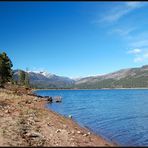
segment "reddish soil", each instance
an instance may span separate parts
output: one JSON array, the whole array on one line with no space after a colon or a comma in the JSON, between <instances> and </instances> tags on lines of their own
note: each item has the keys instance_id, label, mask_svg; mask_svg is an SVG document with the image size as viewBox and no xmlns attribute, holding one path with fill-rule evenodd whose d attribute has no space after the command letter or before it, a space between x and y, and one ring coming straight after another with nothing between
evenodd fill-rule
<instances>
[{"instance_id":1,"label":"reddish soil","mask_svg":"<svg viewBox=\"0 0 148 148\"><path fill-rule=\"evenodd\" d=\"M21 89L17 87L12 89L8 88L6 89L0 89L0 146L107 146L105 147L114 146L118 146L105 140L101 137L94 134L88 130L79 126L78 124L71 119L60 115L44 107L45 103L48 103L43 99L39 99L38 97L29 95L31 91L24 88Z\"/></svg>"}]
</instances>

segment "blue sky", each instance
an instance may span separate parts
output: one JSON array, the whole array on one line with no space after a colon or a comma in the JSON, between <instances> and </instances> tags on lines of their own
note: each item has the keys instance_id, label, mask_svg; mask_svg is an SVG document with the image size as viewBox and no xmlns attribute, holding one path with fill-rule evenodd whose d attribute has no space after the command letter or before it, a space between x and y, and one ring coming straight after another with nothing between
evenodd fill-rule
<instances>
[{"instance_id":1,"label":"blue sky","mask_svg":"<svg viewBox=\"0 0 148 148\"><path fill-rule=\"evenodd\" d=\"M33 71L44 70L58 75L72 77L83 77L93 75L99 75L115 71L124 68L137 67L148 64L148 2L0 2L0 52L5 51L11 59L13 63L13 69L28 69Z\"/></svg>"}]
</instances>

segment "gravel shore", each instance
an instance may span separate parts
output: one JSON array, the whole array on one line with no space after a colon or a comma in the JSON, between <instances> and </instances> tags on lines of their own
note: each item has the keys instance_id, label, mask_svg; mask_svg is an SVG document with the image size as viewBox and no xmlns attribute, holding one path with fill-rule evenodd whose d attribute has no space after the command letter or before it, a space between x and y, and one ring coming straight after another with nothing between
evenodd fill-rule
<instances>
[{"instance_id":1,"label":"gravel shore","mask_svg":"<svg viewBox=\"0 0 148 148\"><path fill-rule=\"evenodd\" d=\"M105 140L101 137L94 134L88 130L79 126L78 124L71 119L60 115L50 110L45 108L44 106L47 102L46 100L40 99L36 96L32 96L27 93L12 90L0 89L0 146L57 146L107 146L105 147L114 146L118 146Z\"/></svg>"}]
</instances>

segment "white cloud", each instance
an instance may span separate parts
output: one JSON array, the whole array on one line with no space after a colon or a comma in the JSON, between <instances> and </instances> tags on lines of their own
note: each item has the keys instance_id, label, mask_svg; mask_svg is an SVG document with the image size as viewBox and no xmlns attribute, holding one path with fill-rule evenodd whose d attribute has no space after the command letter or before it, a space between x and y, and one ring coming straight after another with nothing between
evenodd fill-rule
<instances>
[{"instance_id":1,"label":"white cloud","mask_svg":"<svg viewBox=\"0 0 148 148\"><path fill-rule=\"evenodd\" d=\"M129 1L131 2L126 2L126 5L132 8L133 7L134 8L138 8L148 5L148 3L146 2L139 2L141 1L137 2L139 1L135 2Z\"/></svg>"},{"instance_id":2,"label":"white cloud","mask_svg":"<svg viewBox=\"0 0 148 148\"><path fill-rule=\"evenodd\" d=\"M138 48L142 47L140 48L147 47L148 45L148 39L142 39L141 37L141 41L139 38L139 40L135 39L136 40L132 39L134 40L129 44L133 47L140 47Z\"/></svg>"},{"instance_id":3,"label":"white cloud","mask_svg":"<svg viewBox=\"0 0 148 148\"><path fill-rule=\"evenodd\" d=\"M128 51L128 53L133 54L137 54L142 52L142 50L137 48L138 49L135 49Z\"/></svg>"},{"instance_id":4,"label":"white cloud","mask_svg":"<svg viewBox=\"0 0 148 148\"><path fill-rule=\"evenodd\" d=\"M130 7L135 7L133 8L138 7L143 3L139 2L126 2L126 5Z\"/></svg>"},{"instance_id":5,"label":"white cloud","mask_svg":"<svg viewBox=\"0 0 148 148\"><path fill-rule=\"evenodd\" d=\"M143 62L143 64L147 63L148 61L148 38L147 40L148 33L146 30L145 32L137 33L136 31L136 35L134 32L134 35L131 35L130 33L130 38L131 36L130 40L128 37L127 42L127 43L129 47L129 48L133 48L134 49L127 52L128 53L134 55L134 62L138 63L139 62Z\"/></svg>"},{"instance_id":6,"label":"white cloud","mask_svg":"<svg viewBox=\"0 0 148 148\"><path fill-rule=\"evenodd\" d=\"M134 58L134 62L137 62L135 63L140 62L148 62L148 49L147 51L144 51L140 54L135 56L137 57Z\"/></svg>"},{"instance_id":7,"label":"white cloud","mask_svg":"<svg viewBox=\"0 0 148 148\"><path fill-rule=\"evenodd\" d=\"M130 49L127 53L132 55L134 58L134 62L136 63L143 62L143 64L148 62L148 48L144 48L140 49L138 48L134 48L136 49L131 50Z\"/></svg>"},{"instance_id":8,"label":"white cloud","mask_svg":"<svg viewBox=\"0 0 148 148\"><path fill-rule=\"evenodd\" d=\"M138 63L136 62L142 62L143 60L144 59L140 57L136 57L134 60L134 62Z\"/></svg>"},{"instance_id":9,"label":"white cloud","mask_svg":"<svg viewBox=\"0 0 148 148\"><path fill-rule=\"evenodd\" d=\"M129 27L124 28L126 27L122 28L124 27L120 28L122 27L114 29L108 33L110 34L111 32L111 34L114 33L118 34L119 35L127 40L127 39L131 39L132 37L131 38L131 33L137 29L136 27L131 27L127 26Z\"/></svg>"},{"instance_id":10,"label":"white cloud","mask_svg":"<svg viewBox=\"0 0 148 148\"><path fill-rule=\"evenodd\" d=\"M119 19L123 16L127 14L130 10L126 9L123 10L118 9L114 10L114 12L111 12L113 13L103 18L101 21L105 21L110 22L117 21Z\"/></svg>"},{"instance_id":11,"label":"white cloud","mask_svg":"<svg viewBox=\"0 0 148 148\"><path fill-rule=\"evenodd\" d=\"M122 2L121 5L116 5L116 7L113 7L107 14L103 15L99 22L112 22L117 21L124 16L128 14L134 10L139 8L145 5L145 2L144 4L141 2Z\"/></svg>"},{"instance_id":12,"label":"white cloud","mask_svg":"<svg viewBox=\"0 0 148 148\"><path fill-rule=\"evenodd\" d=\"M127 2L123 2L115 3L115 5L109 10L104 12L100 18L99 23L103 23L103 25L111 25L112 23L111 29L110 27L107 33L113 35L111 34L116 34L120 36L125 42L126 43L128 48L133 49L127 52L127 53L132 55L134 58L134 62L148 62L148 38L147 40L148 35L148 31L145 31L147 30L141 32L141 29L142 31L144 25L147 25L146 21L144 21L137 23L131 21L133 20L126 19L123 25L118 23L113 23L116 22L117 22L124 17L136 10L143 7L148 6L148 3L146 2L134 2L131 1ZM133 19L136 19L136 15L135 18ZM139 21L141 20L136 20Z\"/></svg>"},{"instance_id":13,"label":"white cloud","mask_svg":"<svg viewBox=\"0 0 148 148\"><path fill-rule=\"evenodd\" d=\"M48 72L45 68L41 68L33 67L33 68L28 70L29 72L33 72L37 73L44 72L44 71Z\"/></svg>"},{"instance_id":14,"label":"white cloud","mask_svg":"<svg viewBox=\"0 0 148 148\"><path fill-rule=\"evenodd\" d=\"M144 58L148 58L148 52L143 55Z\"/></svg>"}]
</instances>

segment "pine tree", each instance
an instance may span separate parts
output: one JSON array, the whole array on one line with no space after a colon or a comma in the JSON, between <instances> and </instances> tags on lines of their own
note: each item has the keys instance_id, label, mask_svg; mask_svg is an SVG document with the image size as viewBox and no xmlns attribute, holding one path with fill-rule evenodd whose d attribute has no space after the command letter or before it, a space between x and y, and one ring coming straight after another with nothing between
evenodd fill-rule
<instances>
[{"instance_id":1,"label":"pine tree","mask_svg":"<svg viewBox=\"0 0 148 148\"><path fill-rule=\"evenodd\" d=\"M30 87L29 79L29 75L26 71L25 76L25 87L28 87L26 88Z\"/></svg>"},{"instance_id":2,"label":"pine tree","mask_svg":"<svg viewBox=\"0 0 148 148\"><path fill-rule=\"evenodd\" d=\"M10 69L14 66L13 65L11 61L5 52L4 51L1 55L0 53L0 86L3 86L6 82L10 82L12 79L12 69Z\"/></svg>"},{"instance_id":3,"label":"pine tree","mask_svg":"<svg viewBox=\"0 0 148 148\"><path fill-rule=\"evenodd\" d=\"M19 83L20 85L24 85L25 83L25 72L21 70L19 72Z\"/></svg>"}]
</instances>

